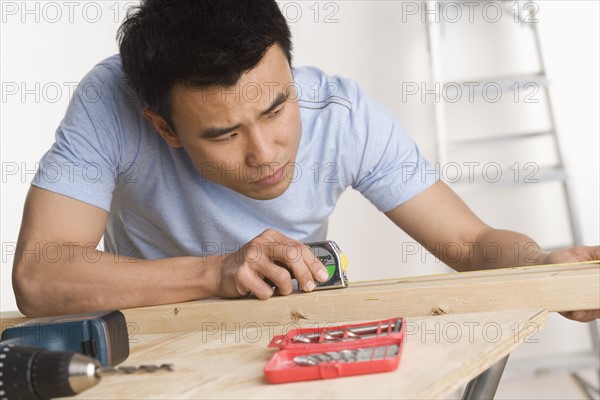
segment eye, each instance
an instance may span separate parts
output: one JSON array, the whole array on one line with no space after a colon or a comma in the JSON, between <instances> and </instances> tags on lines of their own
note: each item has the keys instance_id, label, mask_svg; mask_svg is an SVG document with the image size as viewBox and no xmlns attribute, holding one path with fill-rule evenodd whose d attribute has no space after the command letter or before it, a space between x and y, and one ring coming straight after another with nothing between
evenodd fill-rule
<instances>
[{"instance_id":1,"label":"eye","mask_svg":"<svg viewBox=\"0 0 600 400\"><path fill-rule=\"evenodd\" d=\"M269 114L269 118L271 119L273 118L277 118L282 112L284 108L283 106L276 110L275 110Z\"/></svg>"},{"instance_id":2,"label":"eye","mask_svg":"<svg viewBox=\"0 0 600 400\"><path fill-rule=\"evenodd\" d=\"M230 141L234 139L237 135L238 134L234 132L234 133L229 134L221 138L216 139L217 142L220 142L225 143Z\"/></svg>"}]
</instances>

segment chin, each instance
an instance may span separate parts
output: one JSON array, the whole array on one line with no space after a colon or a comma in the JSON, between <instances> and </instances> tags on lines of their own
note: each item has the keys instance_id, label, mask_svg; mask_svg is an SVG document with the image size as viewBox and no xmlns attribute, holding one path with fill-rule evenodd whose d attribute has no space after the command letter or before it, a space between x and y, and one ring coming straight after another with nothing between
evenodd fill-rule
<instances>
[{"instance_id":1,"label":"chin","mask_svg":"<svg viewBox=\"0 0 600 400\"><path fill-rule=\"evenodd\" d=\"M245 196L255 200L271 200L279 197L284 194L289 187L289 183L283 185L275 185L271 187L259 188L252 188L255 190L244 190L240 188L240 190L235 190L239 193Z\"/></svg>"},{"instance_id":2,"label":"chin","mask_svg":"<svg viewBox=\"0 0 600 400\"><path fill-rule=\"evenodd\" d=\"M279 197L286 191L284 190L280 190L276 191L264 191L252 193L241 193L246 196L255 200L271 200Z\"/></svg>"}]
</instances>

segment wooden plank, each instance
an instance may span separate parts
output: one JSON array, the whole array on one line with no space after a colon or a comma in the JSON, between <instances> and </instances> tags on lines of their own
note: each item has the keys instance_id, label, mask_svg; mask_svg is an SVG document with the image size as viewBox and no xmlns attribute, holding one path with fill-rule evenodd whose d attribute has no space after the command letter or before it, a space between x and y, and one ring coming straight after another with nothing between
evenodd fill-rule
<instances>
[{"instance_id":1,"label":"wooden plank","mask_svg":"<svg viewBox=\"0 0 600 400\"><path fill-rule=\"evenodd\" d=\"M265 347L273 335L283 333L284 326L228 330L142 335L135 337L127 365L173 363L176 371L169 373L108 377L97 386L79 395L81 399L124 398L305 398L438 398L446 396L505 356L524 340L533 341L547 319L545 311L519 311L453 315L408 319L405 347L399 368L393 372L335 379L275 385L267 384L263 377L263 367L275 351Z\"/></svg>"},{"instance_id":2,"label":"wooden plank","mask_svg":"<svg viewBox=\"0 0 600 400\"><path fill-rule=\"evenodd\" d=\"M251 324L266 326L270 324L292 324L300 322L333 322L376 319L400 316L406 317L462 313L527 309L545 309L549 311L569 311L600 308L600 263L523 267L400 279L382 282L354 284L344 289L303 293L277 297L264 301L253 299L233 300L209 299L176 304L123 310L132 331L139 333L164 333L169 332L212 329L223 326L231 329ZM25 320L22 316L2 314L2 329Z\"/></svg>"}]
</instances>

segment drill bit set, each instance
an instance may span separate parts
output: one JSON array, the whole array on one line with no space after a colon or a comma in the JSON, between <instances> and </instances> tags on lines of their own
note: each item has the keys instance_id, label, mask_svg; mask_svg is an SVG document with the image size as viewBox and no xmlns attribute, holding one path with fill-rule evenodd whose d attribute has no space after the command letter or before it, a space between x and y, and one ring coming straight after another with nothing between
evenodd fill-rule
<instances>
[{"instance_id":1,"label":"drill bit set","mask_svg":"<svg viewBox=\"0 0 600 400\"><path fill-rule=\"evenodd\" d=\"M330 378L390 371L396 369L399 364L405 336L405 325L403 317L384 320L336 327L296 329L290 331L285 335L274 336L269 346L279 348L264 368L265 377L269 383L279 383Z\"/></svg>"}]
</instances>

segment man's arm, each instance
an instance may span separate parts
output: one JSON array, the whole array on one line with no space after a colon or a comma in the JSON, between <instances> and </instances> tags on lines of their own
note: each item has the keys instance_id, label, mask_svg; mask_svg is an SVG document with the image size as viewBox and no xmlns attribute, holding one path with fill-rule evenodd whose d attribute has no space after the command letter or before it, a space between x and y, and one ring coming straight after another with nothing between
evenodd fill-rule
<instances>
[{"instance_id":1,"label":"man's arm","mask_svg":"<svg viewBox=\"0 0 600 400\"><path fill-rule=\"evenodd\" d=\"M532 264L542 264L546 255L532 238L517 232L493 229L480 220L450 187L442 181L438 181L416 197L386 213L391 220L438 258L457 271L464 271L518 266Z\"/></svg>"},{"instance_id":2,"label":"man's arm","mask_svg":"<svg viewBox=\"0 0 600 400\"><path fill-rule=\"evenodd\" d=\"M104 210L71 198L32 186L27 197L13 268L13 285L19 310L29 316L50 315L173 303L214 296L229 297L242 297L253 291L260 298L269 298L274 292L262 279L267 277L278 286L279 292L283 294L291 293L290 271L275 265L274 261L286 263L289 269L298 279L300 287L307 291L314 289L314 281L325 268L305 250L303 259L289 260L277 252L279 247L268 246L273 242L288 243L293 241L274 231L266 231L250 242L252 249L263 249L270 257L252 258L245 246L235 255L204 257L178 257L153 260L135 259L95 250L104 231L108 215Z\"/></svg>"},{"instance_id":3,"label":"man's arm","mask_svg":"<svg viewBox=\"0 0 600 400\"><path fill-rule=\"evenodd\" d=\"M447 184L439 181L414 198L386 213L391 220L438 258L457 271L466 271L483 269L504 268L528 265L596 260L600 259L600 246L582 246L548 253L543 251L533 239L523 234L512 231L495 229L482 222L452 190ZM584 314L566 315L572 318L583 321L591 320L599 317L599 310L593 310Z\"/></svg>"},{"instance_id":4,"label":"man's arm","mask_svg":"<svg viewBox=\"0 0 600 400\"><path fill-rule=\"evenodd\" d=\"M175 302L215 295L214 285L216 270L214 264L207 263L206 268L197 268L202 259L193 257L183 257L150 261L134 259L96 250L96 246L103 234L107 220L106 211L82 202L32 186L27 196L13 269L13 284L18 306L25 315L32 316L109 309L114 309Z\"/></svg>"}]
</instances>

